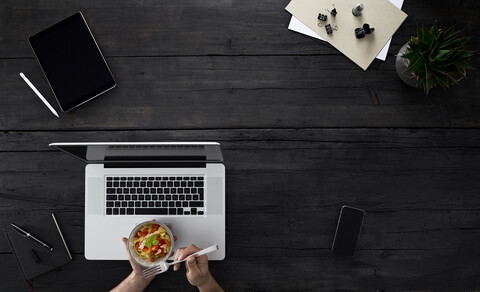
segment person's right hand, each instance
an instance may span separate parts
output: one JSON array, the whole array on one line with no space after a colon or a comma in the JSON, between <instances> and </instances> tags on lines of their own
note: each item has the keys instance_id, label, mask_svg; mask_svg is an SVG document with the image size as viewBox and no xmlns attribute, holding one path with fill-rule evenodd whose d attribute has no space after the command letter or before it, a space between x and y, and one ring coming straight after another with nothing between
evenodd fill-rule
<instances>
[{"instance_id":1,"label":"person's right hand","mask_svg":"<svg viewBox=\"0 0 480 292\"><path fill-rule=\"evenodd\" d=\"M210 273L208 269L208 259L207 255L203 255L196 257L192 256L185 261L186 269L186 275L189 282L193 285L198 287L207 284L211 277ZM201 250L198 247L192 244L185 248L179 248L175 255L175 261L185 259L189 255ZM178 271L180 268L180 264L176 264L174 267L174 271Z\"/></svg>"}]
</instances>

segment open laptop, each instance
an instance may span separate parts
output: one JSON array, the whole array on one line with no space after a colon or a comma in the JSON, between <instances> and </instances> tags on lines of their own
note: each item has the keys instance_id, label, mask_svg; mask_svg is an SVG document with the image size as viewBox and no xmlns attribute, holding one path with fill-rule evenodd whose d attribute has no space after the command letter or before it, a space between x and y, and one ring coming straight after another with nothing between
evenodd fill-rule
<instances>
[{"instance_id":1,"label":"open laptop","mask_svg":"<svg viewBox=\"0 0 480 292\"><path fill-rule=\"evenodd\" d=\"M224 162L219 143L209 142L186 142L180 143L147 142L143 143L52 143L50 146L69 154L87 163L85 173L85 257L90 260L123 260L129 258L121 239L128 236L133 228L139 223L153 219L172 226L172 232L177 238L175 247L184 247L193 243L201 249L216 244L220 248L208 256L210 260L223 260L225 256L225 171Z\"/></svg>"}]
</instances>

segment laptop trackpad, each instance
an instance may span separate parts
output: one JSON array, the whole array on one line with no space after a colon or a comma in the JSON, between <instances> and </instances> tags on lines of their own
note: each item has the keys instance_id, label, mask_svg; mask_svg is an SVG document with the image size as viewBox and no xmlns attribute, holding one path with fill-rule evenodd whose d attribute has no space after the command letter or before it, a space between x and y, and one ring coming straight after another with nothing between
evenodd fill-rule
<instances>
[{"instance_id":1,"label":"laptop trackpad","mask_svg":"<svg viewBox=\"0 0 480 292\"><path fill-rule=\"evenodd\" d=\"M104 198L103 194L104 190L104 178L88 178L87 184L86 197L86 210L87 214L96 215L102 215L104 207Z\"/></svg>"}]
</instances>

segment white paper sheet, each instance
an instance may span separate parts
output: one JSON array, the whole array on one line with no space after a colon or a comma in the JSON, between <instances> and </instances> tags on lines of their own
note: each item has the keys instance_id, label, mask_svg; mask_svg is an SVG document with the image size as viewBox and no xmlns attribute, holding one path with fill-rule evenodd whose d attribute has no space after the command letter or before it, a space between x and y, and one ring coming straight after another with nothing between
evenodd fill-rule
<instances>
[{"instance_id":1,"label":"white paper sheet","mask_svg":"<svg viewBox=\"0 0 480 292\"><path fill-rule=\"evenodd\" d=\"M307 26L304 24L294 16L293 15L289 24L288 29L298 32L323 41L327 41L317 34ZM384 47L377 56L376 59L381 59L379 60L385 61L391 41L391 38L386 44ZM402 7L404 0L389 0L390 2L400 9Z\"/></svg>"}]
</instances>

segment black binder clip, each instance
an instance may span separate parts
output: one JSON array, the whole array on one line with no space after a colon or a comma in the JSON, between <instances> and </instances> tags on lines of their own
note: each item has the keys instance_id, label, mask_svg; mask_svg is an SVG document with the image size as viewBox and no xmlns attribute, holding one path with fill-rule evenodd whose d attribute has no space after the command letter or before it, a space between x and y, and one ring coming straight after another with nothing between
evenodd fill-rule
<instances>
[{"instance_id":1,"label":"black binder clip","mask_svg":"<svg viewBox=\"0 0 480 292\"><path fill-rule=\"evenodd\" d=\"M333 27L331 24L327 24L325 27L327 34L329 35L333 33L333 30L338 30L338 28L336 24L333 24Z\"/></svg>"},{"instance_id":2,"label":"black binder clip","mask_svg":"<svg viewBox=\"0 0 480 292\"><path fill-rule=\"evenodd\" d=\"M320 13L319 13L317 18L319 19L317 20L323 21L327 21L327 15Z\"/></svg>"},{"instance_id":3,"label":"black binder clip","mask_svg":"<svg viewBox=\"0 0 480 292\"><path fill-rule=\"evenodd\" d=\"M334 3L333 6L334 7L333 10L329 11L331 10L326 9L324 9L328 12L334 17L335 17L337 13Z\"/></svg>"},{"instance_id":4,"label":"black binder clip","mask_svg":"<svg viewBox=\"0 0 480 292\"><path fill-rule=\"evenodd\" d=\"M320 21L327 21L327 15L325 15L321 13L319 13L317 18L318 20L317 26L322 27L322 22Z\"/></svg>"},{"instance_id":5,"label":"black binder clip","mask_svg":"<svg viewBox=\"0 0 480 292\"><path fill-rule=\"evenodd\" d=\"M365 37L366 34L371 34L375 29L370 27L369 24L365 23L362 28L356 28L355 31L355 35L357 39L361 39L361 38Z\"/></svg>"}]
</instances>

